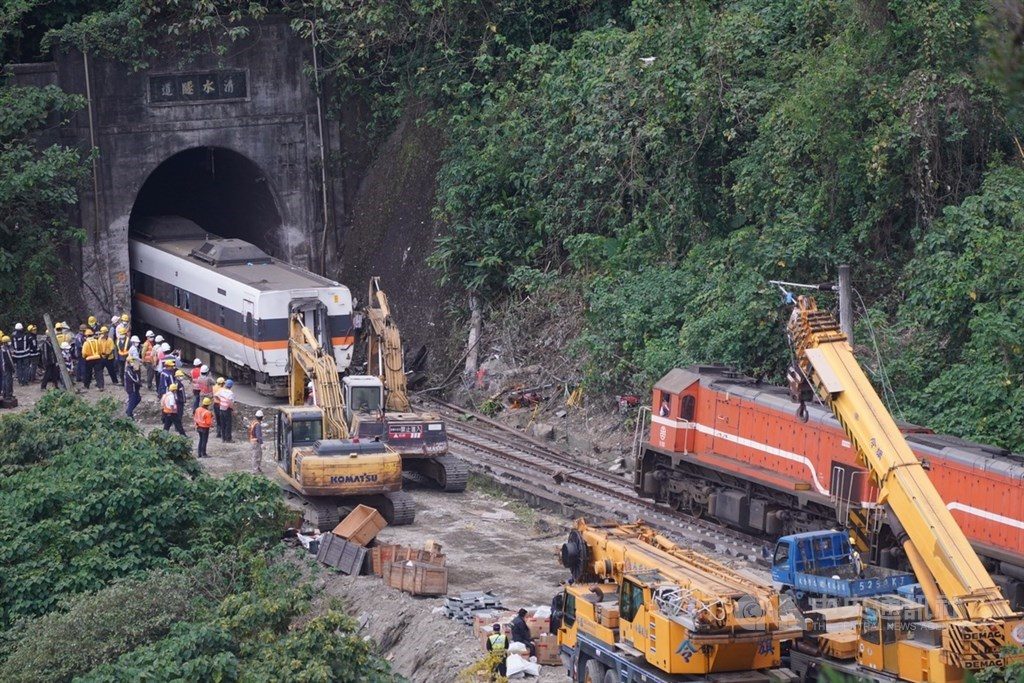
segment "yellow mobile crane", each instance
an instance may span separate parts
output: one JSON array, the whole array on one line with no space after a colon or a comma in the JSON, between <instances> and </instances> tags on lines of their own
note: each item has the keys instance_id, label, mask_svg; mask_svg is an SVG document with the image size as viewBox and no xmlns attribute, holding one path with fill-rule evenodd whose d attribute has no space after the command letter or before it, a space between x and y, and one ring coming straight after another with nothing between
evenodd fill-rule
<instances>
[{"instance_id":1,"label":"yellow mobile crane","mask_svg":"<svg viewBox=\"0 0 1024 683\"><path fill-rule=\"evenodd\" d=\"M831 408L850 438L877 492L877 507L884 509L922 588L932 618L926 619L912 602L892 596L863 602L855 664L839 670L861 677L869 670L879 673L876 680L939 681L963 681L966 671L1005 664L1021 655L1005 655L1004 647L1024 645L1024 623L997 587L945 505L910 447L859 365L846 338L832 314L818 310L814 298L799 296L787 326L796 359L795 373L807 394L814 393ZM805 653L794 649L793 670L803 670ZM861 520L864 516L851 516L851 520Z\"/></svg>"},{"instance_id":2,"label":"yellow mobile crane","mask_svg":"<svg viewBox=\"0 0 1024 683\"><path fill-rule=\"evenodd\" d=\"M278 476L283 480L285 489L302 500L304 516L315 526L326 531L336 526L348 506L360 503L377 508L390 525L411 524L415 515L413 498L402 490L402 457L377 437L363 435L377 431L374 416L351 410L346 399L358 398L367 381L376 378L348 377L341 380L332 354L324 349L313 330L306 326L304 316L318 320L316 309L293 312L290 322L289 359L291 365L289 395L291 404L280 409L277 419L277 446ZM307 382L312 382L315 403L309 406L304 399ZM371 386L369 391L380 390Z\"/></svg>"},{"instance_id":3,"label":"yellow mobile crane","mask_svg":"<svg viewBox=\"0 0 1024 683\"><path fill-rule=\"evenodd\" d=\"M555 601L561 603L562 620L556 634L561 654L572 679L589 683L608 683L628 680L667 683L688 680L726 680L738 683L771 680L768 671L780 667L782 641L794 638L802 632L796 618L783 616L776 591L707 556L679 546L641 522L614 526L590 526L578 519L561 551L561 563L570 570L574 580Z\"/></svg>"},{"instance_id":4,"label":"yellow mobile crane","mask_svg":"<svg viewBox=\"0 0 1024 683\"><path fill-rule=\"evenodd\" d=\"M460 460L447 454L448 446L444 423L438 414L413 412L409 397L401 337L386 295L381 287L379 277L375 276L370 279L367 303L363 310L368 327L366 331L368 375L378 378L382 384L384 393L385 427L383 437L391 447L400 453L406 470L416 472L435 482L446 492L460 492L466 489L469 468Z\"/></svg>"}]
</instances>

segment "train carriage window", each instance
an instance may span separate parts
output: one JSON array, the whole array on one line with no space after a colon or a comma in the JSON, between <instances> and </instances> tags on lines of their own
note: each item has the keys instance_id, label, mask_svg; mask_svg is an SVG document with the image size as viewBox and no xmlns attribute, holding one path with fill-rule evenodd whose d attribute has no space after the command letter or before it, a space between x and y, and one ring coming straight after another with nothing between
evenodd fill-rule
<instances>
[{"instance_id":1,"label":"train carriage window","mask_svg":"<svg viewBox=\"0 0 1024 683\"><path fill-rule=\"evenodd\" d=\"M251 312L247 312L245 320L245 336L254 341L256 337L255 333L253 315Z\"/></svg>"},{"instance_id":2,"label":"train carriage window","mask_svg":"<svg viewBox=\"0 0 1024 683\"><path fill-rule=\"evenodd\" d=\"M695 397L691 395L686 395L682 397L682 402L681 419L688 421L693 421L695 413Z\"/></svg>"},{"instance_id":3,"label":"train carriage window","mask_svg":"<svg viewBox=\"0 0 1024 683\"><path fill-rule=\"evenodd\" d=\"M191 311L190 293L186 291L184 294L184 311Z\"/></svg>"},{"instance_id":4,"label":"train carriage window","mask_svg":"<svg viewBox=\"0 0 1024 683\"><path fill-rule=\"evenodd\" d=\"M221 327L225 327L225 307L220 305L219 310L219 323Z\"/></svg>"},{"instance_id":5,"label":"train carriage window","mask_svg":"<svg viewBox=\"0 0 1024 683\"><path fill-rule=\"evenodd\" d=\"M174 287L174 306L181 308L182 306L182 294L180 288Z\"/></svg>"}]
</instances>

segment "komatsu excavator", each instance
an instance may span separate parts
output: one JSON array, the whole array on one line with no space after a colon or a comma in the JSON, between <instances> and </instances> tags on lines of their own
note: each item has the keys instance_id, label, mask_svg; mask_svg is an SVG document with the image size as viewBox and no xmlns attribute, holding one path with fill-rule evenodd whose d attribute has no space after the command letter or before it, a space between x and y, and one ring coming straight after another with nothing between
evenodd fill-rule
<instances>
[{"instance_id":1,"label":"komatsu excavator","mask_svg":"<svg viewBox=\"0 0 1024 683\"><path fill-rule=\"evenodd\" d=\"M662 683L700 680L739 683L785 679L786 672L781 670L782 642L796 637L802 632L798 614L787 614L780 606L779 595L770 587L714 559L676 544L642 523L608 526L591 526L579 519L561 550L561 563L571 571L573 580L555 600L563 616L557 632L560 653L573 680L588 683L635 681Z\"/></svg>"},{"instance_id":2,"label":"komatsu excavator","mask_svg":"<svg viewBox=\"0 0 1024 683\"><path fill-rule=\"evenodd\" d=\"M372 377L349 376L341 380L333 356L318 339L316 328L327 329L315 323L322 318L314 300L305 308L297 303L290 320L289 358L291 363L289 395L291 404L281 408L276 419L278 475L283 481L285 490L302 500L304 516L311 524L324 531L334 528L350 506L362 503L378 509L390 525L410 524L414 521L415 507L412 497L402 490L402 457L380 439L381 410L355 410L352 403L368 405L379 392L379 383ZM311 382L313 401L307 403L305 390ZM311 318L313 330L305 324Z\"/></svg>"},{"instance_id":3,"label":"komatsu excavator","mask_svg":"<svg viewBox=\"0 0 1024 683\"><path fill-rule=\"evenodd\" d=\"M829 667L858 679L951 682L964 680L967 672L1023 660L1019 650L1024 643L1024 620L1011 607L962 532L857 361L847 339L830 313L818 310L814 298L798 296L787 327L796 362L790 374L795 390L803 401L817 397L833 411L849 437L877 495L870 508L884 512L920 584L928 608L900 596L866 599L862 605L857 635L824 633L796 644L791 655L791 669L805 676L820 665L820 655L846 651L849 662L830 661ZM850 514L851 524L863 524L868 514ZM859 537L869 537L868 530L858 529Z\"/></svg>"},{"instance_id":4,"label":"komatsu excavator","mask_svg":"<svg viewBox=\"0 0 1024 683\"><path fill-rule=\"evenodd\" d=\"M435 482L446 492L461 492L467 487L468 469L460 459L447 455L448 445L444 423L438 414L413 412L409 398L402 343L399 329L393 317L387 297L381 287L379 277L375 276L370 279L367 303L363 310L367 328L363 331L367 341L367 374L380 380L383 388L384 421L387 426L382 438L393 448L401 454L405 470L415 472Z\"/></svg>"}]
</instances>

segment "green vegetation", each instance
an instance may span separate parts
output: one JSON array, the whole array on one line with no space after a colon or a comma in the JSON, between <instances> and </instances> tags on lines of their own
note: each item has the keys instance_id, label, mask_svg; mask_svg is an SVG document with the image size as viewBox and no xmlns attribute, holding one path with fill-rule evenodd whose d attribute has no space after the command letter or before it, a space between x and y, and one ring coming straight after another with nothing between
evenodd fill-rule
<instances>
[{"instance_id":1,"label":"green vegetation","mask_svg":"<svg viewBox=\"0 0 1024 683\"><path fill-rule=\"evenodd\" d=\"M277 486L264 478L235 473L219 480L202 474L185 439L159 431L143 436L131 422L119 418L113 401L94 406L64 393L51 392L30 412L0 417L0 679L7 681L243 680L392 681L388 667L355 632L354 624L336 609L310 611L311 588L294 565L283 561L276 549L285 514Z\"/></svg>"},{"instance_id":2,"label":"green vegetation","mask_svg":"<svg viewBox=\"0 0 1024 683\"><path fill-rule=\"evenodd\" d=\"M1013 271L1024 213L1020 192L1023 61L1021 0L697 0L610 2L599 0L402 0L384 3L325 0L280 2L112 0L87 13L73 0L46 5L50 32L40 45L82 46L139 68L167 42L186 60L196 50L218 50L248 32L246 21L272 14L285 17L300 35L316 40L336 110L359 97L371 113L368 134L381 137L412 102L429 104L428 118L448 139L434 213L448 227L431 258L441 278L494 304L539 292L575 290L586 303L584 332L571 345L592 394L645 389L672 365L719 361L778 380L788 360L772 278L816 282L833 279L840 262L854 266L862 357L877 372L876 342L888 363L900 412L935 428L1023 449L1020 345L1013 339L1024 300ZM0 24L32 45L25 23L3 17ZM43 4L20 0L37 14Z\"/></svg>"}]
</instances>

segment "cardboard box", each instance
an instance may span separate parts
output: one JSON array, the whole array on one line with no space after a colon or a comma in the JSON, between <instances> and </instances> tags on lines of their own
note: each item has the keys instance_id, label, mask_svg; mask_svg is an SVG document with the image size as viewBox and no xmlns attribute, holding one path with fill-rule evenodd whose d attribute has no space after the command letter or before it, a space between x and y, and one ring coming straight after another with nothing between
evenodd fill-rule
<instances>
[{"instance_id":1,"label":"cardboard box","mask_svg":"<svg viewBox=\"0 0 1024 683\"><path fill-rule=\"evenodd\" d=\"M547 666L560 666L562 662L559 653L559 648L556 635L552 634L544 634L535 639L537 663Z\"/></svg>"},{"instance_id":2,"label":"cardboard box","mask_svg":"<svg viewBox=\"0 0 1024 683\"><path fill-rule=\"evenodd\" d=\"M529 628L531 636L536 640L541 634L550 633L550 617L541 618L537 618L533 616L526 616L526 623Z\"/></svg>"},{"instance_id":3,"label":"cardboard box","mask_svg":"<svg viewBox=\"0 0 1024 683\"><path fill-rule=\"evenodd\" d=\"M514 613L506 610L482 610L481 612L474 615L473 624L474 637L486 636L493 633L493 624L498 623L506 625L515 617Z\"/></svg>"}]
</instances>

